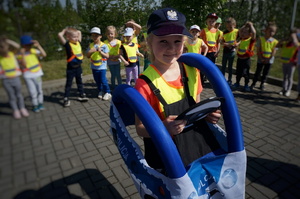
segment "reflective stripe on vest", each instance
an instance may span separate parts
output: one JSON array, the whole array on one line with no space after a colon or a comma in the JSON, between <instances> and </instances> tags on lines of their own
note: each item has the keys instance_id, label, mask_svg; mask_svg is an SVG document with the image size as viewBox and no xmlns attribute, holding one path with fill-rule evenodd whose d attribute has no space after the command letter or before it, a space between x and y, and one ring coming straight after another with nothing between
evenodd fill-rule
<instances>
[{"instance_id":1,"label":"reflective stripe on vest","mask_svg":"<svg viewBox=\"0 0 300 199\"><path fill-rule=\"evenodd\" d=\"M236 43L236 39L238 34L238 29L235 29L230 32L223 34L223 36L225 43L228 43L232 45Z\"/></svg>"},{"instance_id":2,"label":"reflective stripe on vest","mask_svg":"<svg viewBox=\"0 0 300 199\"><path fill-rule=\"evenodd\" d=\"M137 62L137 53L136 55L138 48L137 46L134 42L134 46L129 46L129 45L124 43L123 45L127 55L128 59L127 61L131 62L129 63L133 63Z\"/></svg>"},{"instance_id":3,"label":"reflective stripe on vest","mask_svg":"<svg viewBox=\"0 0 300 199\"><path fill-rule=\"evenodd\" d=\"M281 52L281 62L284 63L289 63L294 56L297 51L297 47L293 45L294 46L287 46L288 43L286 41L283 45Z\"/></svg>"},{"instance_id":4,"label":"reflective stripe on vest","mask_svg":"<svg viewBox=\"0 0 300 199\"><path fill-rule=\"evenodd\" d=\"M30 54L29 52L26 52L24 56L26 68L25 67L24 72L27 71L33 72L34 73L39 71L40 69L41 71L41 66L37 56L37 50L33 48L30 50Z\"/></svg>"},{"instance_id":5,"label":"reflective stripe on vest","mask_svg":"<svg viewBox=\"0 0 300 199\"><path fill-rule=\"evenodd\" d=\"M69 42L71 49L72 55L67 61L67 62L71 62L74 58L76 58L80 60L84 59L83 58L82 49L80 43L81 42L76 42L76 44L74 44L70 42Z\"/></svg>"},{"instance_id":6,"label":"reflective stripe on vest","mask_svg":"<svg viewBox=\"0 0 300 199\"><path fill-rule=\"evenodd\" d=\"M206 34L206 38L208 46L212 47L216 46L216 43L220 35L220 31L217 30L215 33L213 33L206 28L204 28L205 34Z\"/></svg>"},{"instance_id":7,"label":"reflective stripe on vest","mask_svg":"<svg viewBox=\"0 0 300 199\"><path fill-rule=\"evenodd\" d=\"M107 40L104 41L104 43L108 46L109 50L109 54L110 56L113 55L113 56L115 55L119 55L119 51L121 44L122 44L120 40L116 39L114 40L116 40L116 44L112 46L110 42ZM111 59L110 57L110 60L114 61L118 61L118 59Z\"/></svg>"},{"instance_id":8,"label":"reflective stripe on vest","mask_svg":"<svg viewBox=\"0 0 300 199\"><path fill-rule=\"evenodd\" d=\"M103 63L102 62L107 60L107 59L102 57L101 53L98 51L95 52L91 55L91 59L90 59L94 66L99 66ZM89 49L94 48L95 44L93 41L92 43L90 43L89 47L91 48ZM100 49L100 48L105 44L101 42L98 48Z\"/></svg>"},{"instance_id":9,"label":"reflective stripe on vest","mask_svg":"<svg viewBox=\"0 0 300 199\"><path fill-rule=\"evenodd\" d=\"M266 41L265 37L260 37L261 51L262 57L266 58L270 58L272 53L272 52L276 46L278 42L276 39L272 38L271 38L267 40Z\"/></svg>"},{"instance_id":10,"label":"reflective stripe on vest","mask_svg":"<svg viewBox=\"0 0 300 199\"><path fill-rule=\"evenodd\" d=\"M146 76L147 76L160 91L160 93L166 102L167 104L171 104L180 100L184 98L185 97L184 92L184 86L178 87L169 86L171 85L162 77L160 72L152 65L151 65L142 73ZM196 102L197 93L199 84L198 79L199 81L199 73L196 68L184 65L184 68L186 72L188 80L188 83L190 94L194 99ZM160 102L160 107L161 115L165 117L163 106Z\"/></svg>"},{"instance_id":11,"label":"reflective stripe on vest","mask_svg":"<svg viewBox=\"0 0 300 199\"><path fill-rule=\"evenodd\" d=\"M187 47L189 54L190 52L193 53L201 53L201 48L202 42L203 40L199 38L198 38L197 42L195 44L191 44L187 41L186 40L185 45Z\"/></svg>"},{"instance_id":12,"label":"reflective stripe on vest","mask_svg":"<svg viewBox=\"0 0 300 199\"><path fill-rule=\"evenodd\" d=\"M14 55L14 53L10 52L7 53L9 54L5 57L0 56L0 66L2 67L2 71L0 73L4 75L5 77L10 78L15 77L21 75L21 71L18 64L16 59Z\"/></svg>"}]
</instances>

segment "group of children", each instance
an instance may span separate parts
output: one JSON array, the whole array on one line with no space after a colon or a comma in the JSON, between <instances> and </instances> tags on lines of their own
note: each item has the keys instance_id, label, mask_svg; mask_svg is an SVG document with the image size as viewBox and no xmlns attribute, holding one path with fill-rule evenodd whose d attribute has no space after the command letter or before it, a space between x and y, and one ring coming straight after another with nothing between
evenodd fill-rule
<instances>
[{"instance_id":1,"label":"group of children","mask_svg":"<svg viewBox=\"0 0 300 199\"><path fill-rule=\"evenodd\" d=\"M9 102L11 107L13 111L13 116L15 119L19 119L23 116L24 117L28 117L30 112L25 108L24 99L22 93L20 76L23 74L24 79L28 89L30 95L33 108L32 109L33 112L38 112L44 109L43 101L42 78L43 72L39 61L39 57L46 57L46 53L42 47L37 40L33 40L29 35L25 35L20 38L21 46L17 43L3 36L0 37L0 77L2 80L4 88L9 98Z\"/></svg>"},{"instance_id":2,"label":"group of children","mask_svg":"<svg viewBox=\"0 0 300 199\"><path fill-rule=\"evenodd\" d=\"M220 46L223 45L223 51L221 71L225 76L226 69L228 66L228 77L227 82L233 90L239 89L241 78L244 77L244 82L243 91L250 92L254 89L259 79L260 79L260 84L259 89L264 90L264 84L266 80L272 64L273 65L277 47L282 47L280 60L283 64L283 80L282 91L279 92L280 95L290 96L293 80L293 75L296 64L296 56L299 45L299 37L295 36L297 32L292 31L288 40L280 42L272 36L276 34L277 27L275 23L269 22L264 29L264 35L257 38L255 29L252 22L247 22L239 29L236 28L236 22L234 18L230 17L225 20L226 31L219 30L222 20L214 12L207 15L206 22L207 27L201 30L198 25L192 25L190 28L190 32L193 37L188 39L185 45L185 52L199 53L205 56L215 63L220 51ZM252 83L249 87L250 76L251 58L254 55L254 47L257 46L257 64L255 72ZM236 55L237 55L236 76L236 82L232 85L232 66ZM202 82L204 84L205 77L201 74ZM300 101L299 95L296 100Z\"/></svg>"}]
</instances>

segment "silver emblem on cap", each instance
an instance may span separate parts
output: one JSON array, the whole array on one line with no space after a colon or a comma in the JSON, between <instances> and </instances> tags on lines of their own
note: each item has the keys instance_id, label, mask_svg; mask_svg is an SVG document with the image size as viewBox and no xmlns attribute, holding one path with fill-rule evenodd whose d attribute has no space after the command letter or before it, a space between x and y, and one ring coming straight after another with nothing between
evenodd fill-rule
<instances>
[{"instance_id":1,"label":"silver emblem on cap","mask_svg":"<svg viewBox=\"0 0 300 199\"><path fill-rule=\"evenodd\" d=\"M168 20L178 20L178 17L176 11L171 10L167 12L167 16Z\"/></svg>"}]
</instances>

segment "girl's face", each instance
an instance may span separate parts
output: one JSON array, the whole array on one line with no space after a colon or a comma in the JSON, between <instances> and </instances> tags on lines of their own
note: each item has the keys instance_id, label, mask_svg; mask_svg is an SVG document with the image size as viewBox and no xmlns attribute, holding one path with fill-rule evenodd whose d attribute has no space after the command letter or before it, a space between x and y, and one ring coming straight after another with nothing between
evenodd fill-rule
<instances>
[{"instance_id":1,"label":"girl's face","mask_svg":"<svg viewBox=\"0 0 300 199\"><path fill-rule=\"evenodd\" d=\"M192 35L194 39L198 38L200 34L200 31L196 29L192 29L191 31L190 29L190 34Z\"/></svg>"},{"instance_id":2,"label":"girl's face","mask_svg":"<svg viewBox=\"0 0 300 199\"><path fill-rule=\"evenodd\" d=\"M265 36L268 37L273 37L275 35L277 28L275 27L268 27L265 31Z\"/></svg>"},{"instance_id":3,"label":"girl's face","mask_svg":"<svg viewBox=\"0 0 300 199\"><path fill-rule=\"evenodd\" d=\"M214 18L207 18L206 22L208 27L209 28L213 28L214 27L216 23L216 19Z\"/></svg>"},{"instance_id":4,"label":"girl's face","mask_svg":"<svg viewBox=\"0 0 300 199\"><path fill-rule=\"evenodd\" d=\"M115 37L115 31L109 30L107 33L107 37L109 41L113 40Z\"/></svg>"},{"instance_id":5,"label":"girl's face","mask_svg":"<svg viewBox=\"0 0 300 199\"><path fill-rule=\"evenodd\" d=\"M91 34L91 39L95 42L99 42L101 38L101 35L94 33Z\"/></svg>"},{"instance_id":6,"label":"girl's face","mask_svg":"<svg viewBox=\"0 0 300 199\"><path fill-rule=\"evenodd\" d=\"M132 40L133 36L124 36L125 40L126 43L130 43Z\"/></svg>"},{"instance_id":7,"label":"girl's face","mask_svg":"<svg viewBox=\"0 0 300 199\"><path fill-rule=\"evenodd\" d=\"M234 24L230 22L226 22L225 25L226 25L226 29L229 31L231 31L235 28L235 24Z\"/></svg>"},{"instance_id":8,"label":"girl's face","mask_svg":"<svg viewBox=\"0 0 300 199\"><path fill-rule=\"evenodd\" d=\"M70 32L72 33L68 33L67 36L68 40L72 43L75 43L79 41L79 37L78 33L76 33Z\"/></svg>"},{"instance_id":9,"label":"girl's face","mask_svg":"<svg viewBox=\"0 0 300 199\"><path fill-rule=\"evenodd\" d=\"M178 58L182 55L185 38L184 36L180 35L161 36L157 36L153 35L151 43L150 43L152 51L154 58L154 60L153 64L159 66L157 65L162 65L169 66L177 61Z\"/></svg>"}]
</instances>

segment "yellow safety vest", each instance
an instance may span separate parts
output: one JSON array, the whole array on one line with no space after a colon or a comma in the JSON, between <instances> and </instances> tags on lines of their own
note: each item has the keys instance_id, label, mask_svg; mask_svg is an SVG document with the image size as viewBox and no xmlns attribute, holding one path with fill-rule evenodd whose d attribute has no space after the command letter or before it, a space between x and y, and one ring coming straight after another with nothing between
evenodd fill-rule
<instances>
[{"instance_id":1,"label":"yellow safety vest","mask_svg":"<svg viewBox=\"0 0 300 199\"><path fill-rule=\"evenodd\" d=\"M249 37L248 39L242 40L241 41L238 48L237 53L239 55L245 55L247 53L249 56L250 58L253 54L254 46L254 42L251 46L250 43L251 45L251 39L253 38Z\"/></svg>"},{"instance_id":2,"label":"yellow safety vest","mask_svg":"<svg viewBox=\"0 0 300 199\"><path fill-rule=\"evenodd\" d=\"M194 44L190 44L187 40L185 43L186 49L187 47L189 54L190 52L193 53L199 53L201 52L201 48L203 40L199 38L198 38L197 42Z\"/></svg>"},{"instance_id":3,"label":"yellow safety vest","mask_svg":"<svg viewBox=\"0 0 300 199\"><path fill-rule=\"evenodd\" d=\"M214 33L213 33L209 30L207 29L209 28L204 28L205 34L206 34L207 44L208 46L213 47L217 45L217 40L219 39L221 32L222 31L218 30Z\"/></svg>"},{"instance_id":4,"label":"yellow safety vest","mask_svg":"<svg viewBox=\"0 0 300 199\"><path fill-rule=\"evenodd\" d=\"M90 59L94 66L99 66L103 63L102 62L107 60L106 58L102 58L102 56L100 52L97 51L95 52L91 55ZM95 45L95 44L93 41L92 44L91 42L89 46L90 48L90 49L94 47ZM100 42L99 48L102 48L100 47L104 45L104 43L103 42Z\"/></svg>"},{"instance_id":5,"label":"yellow safety vest","mask_svg":"<svg viewBox=\"0 0 300 199\"><path fill-rule=\"evenodd\" d=\"M262 57L266 58L270 58L272 54L273 49L275 48L278 43L278 42L279 41L274 38L270 38L268 41L264 38L266 37L260 37L261 51Z\"/></svg>"},{"instance_id":6,"label":"yellow safety vest","mask_svg":"<svg viewBox=\"0 0 300 199\"><path fill-rule=\"evenodd\" d=\"M133 43L135 44L133 46L129 46L129 45L124 43L123 45L125 50L127 54L128 60L126 61L129 61L131 63L136 63L137 61L137 52L138 48L137 44Z\"/></svg>"},{"instance_id":7,"label":"yellow safety vest","mask_svg":"<svg viewBox=\"0 0 300 199\"><path fill-rule=\"evenodd\" d=\"M107 45L109 49L109 55L119 55L119 51L120 47L122 44L120 40L116 39L116 43L113 47L108 40L105 40L104 43L107 44ZM118 59L109 59L113 61L118 61Z\"/></svg>"},{"instance_id":8,"label":"yellow safety vest","mask_svg":"<svg viewBox=\"0 0 300 199\"><path fill-rule=\"evenodd\" d=\"M284 42L282 47L281 54L281 62L284 63L289 63L294 56L297 51L297 47L293 45L289 46L286 45L289 43L285 42Z\"/></svg>"},{"instance_id":9,"label":"yellow safety vest","mask_svg":"<svg viewBox=\"0 0 300 199\"><path fill-rule=\"evenodd\" d=\"M25 67L24 72L29 71L34 73L39 71L41 70L41 66L37 56L37 49L32 48L31 50L30 48L30 52L26 52L24 55L25 63ZM20 56L19 58L21 58Z\"/></svg>"},{"instance_id":10,"label":"yellow safety vest","mask_svg":"<svg viewBox=\"0 0 300 199\"><path fill-rule=\"evenodd\" d=\"M224 32L223 37L225 42L230 44L233 45L237 42L236 41L238 33L238 29L233 29L231 32L225 33Z\"/></svg>"},{"instance_id":11,"label":"yellow safety vest","mask_svg":"<svg viewBox=\"0 0 300 199\"><path fill-rule=\"evenodd\" d=\"M21 71L19 67L16 59L13 52L8 52L8 55L6 57L0 56L0 65L2 68L2 72L1 70L0 74L3 74L5 77L10 78L16 77L20 75L21 75Z\"/></svg>"},{"instance_id":12,"label":"yellow safety vest","mask_svg":"<svg viewBox=\"0 0 300 199\"><path fill-rule=\"evenodd\" d=\"M71 48L72 56L66 61L71 62L75 57L80 60L84 59L83 58L83 55L81 46L80 42L76 42L76 44L69 42Z\"/></svg>"},{"instance_id":13,"label":"yellow safety vest","mask_svg":"<svg viewBox=\"0 0 300 199\"><path fill-rule=\"evenodd\" d=\"M183 99L185 97L184 92L184 87L173 87L163 78L158 70L152 65L150 65L142 74L146 76L151 80L155 87L159 88L160 92L160 93L168 105L178 101ZM199 83L199 73L196 68L185 65L184 64L184 69L188 78L188 84L189 90L191 95L194 99L196 101L197 94ZM160 103L160 110L161 114L165 117L165 112L163 108L163 104Z\"/></svg>"}]
</instances>

